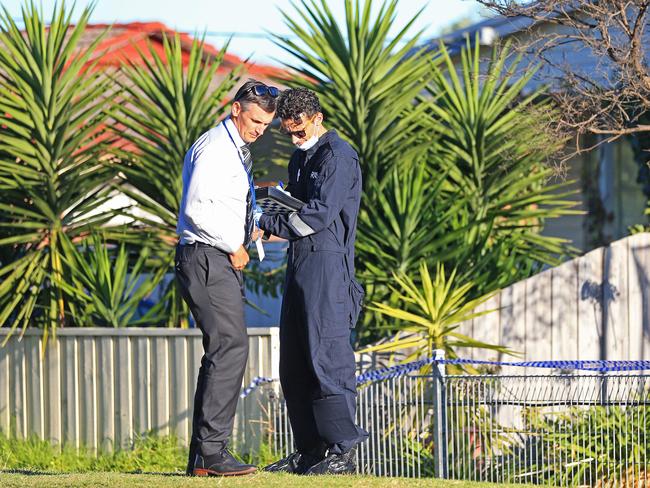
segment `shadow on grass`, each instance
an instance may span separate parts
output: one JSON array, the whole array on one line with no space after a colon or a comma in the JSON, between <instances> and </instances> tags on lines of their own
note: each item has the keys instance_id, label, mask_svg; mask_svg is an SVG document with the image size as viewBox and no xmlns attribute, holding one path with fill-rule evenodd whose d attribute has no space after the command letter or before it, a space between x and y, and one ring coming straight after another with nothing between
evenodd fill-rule
<instances>
[{"instance_id":1,"label":"shadow on grass","mask_svg":"<svg viewBox=\"0 0 650 488\"><path fill-rule=\"evenodd\" d=\"M41 471L25 469L0 469L0 474L15 474L31 476L50 476L73 475L94 473L95 471L62 472L46 471ZM116 474L139 475L146 475L172 477L188 477L184 472L152 472L135 470L133 471L126 471L122 472L112 471L110 472Z\"/></svg>"},{"instance_id":2,"label":"shadow on grass","mask_svg":"<svg viewBox=\"0 0 650 488\"><path fill-rule=\"evenodd\" d=\"M121 474L128 474L149 475L155 476L178 477L190 477L183 472L153 472L134 470L136 471L131 471L121 472Z\"/></svg>"},{"instance_id":3,"label":"shadow on grass","mask_svg":"<svg viewBox=\"0 0 650 488\"><path fill-rule=\"evenodd\" d=\"M58 476L62 474L68 474L66 473L55 472L47 471L37 471L25 469L0 469L0 474L16 474L32 476Z\"/></svg>"}]
</instances>

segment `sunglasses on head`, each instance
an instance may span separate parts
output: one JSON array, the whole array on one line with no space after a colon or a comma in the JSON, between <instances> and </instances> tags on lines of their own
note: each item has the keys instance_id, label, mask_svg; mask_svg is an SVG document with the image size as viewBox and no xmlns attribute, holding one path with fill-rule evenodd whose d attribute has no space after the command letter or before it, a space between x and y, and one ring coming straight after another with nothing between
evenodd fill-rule
<instances>
[{"instance_id":1,"label":"sunglasses on head","mask_svg":"<svg viewBox=\"0 0 650 488\"><path fill-rule=\"evenodd\" d=\"M277 87L272 86L262 85L254 85L251 89L256 96L263 96L268 95L274 98L278 97L279 91Z\"/></svg>"}]
</instances>

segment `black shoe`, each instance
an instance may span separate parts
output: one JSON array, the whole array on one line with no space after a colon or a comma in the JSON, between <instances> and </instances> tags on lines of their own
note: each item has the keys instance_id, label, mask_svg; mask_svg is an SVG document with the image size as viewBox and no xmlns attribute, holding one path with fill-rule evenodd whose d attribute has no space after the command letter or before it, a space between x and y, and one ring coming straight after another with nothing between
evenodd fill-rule
<instances>
[{"instance_id":1,"label":"black shoe","mask_svg":"<svg viewBox=\"0 0 650 488\"><path fill-rule=\"evenodd\" d=\"M299 452L293 452L287 456L275 462L264 467L263 470L267 472L284 472L293 473L297 472L300 460L302 456Z\"/></svg>"},{"instance_id":2,"label":"black shoe","mask_svg":"<svg viewBox=\"0 0 650 488\"><path fill-rule=\"evenodd\" d=\"M354 449L342 454L329 454L321 461L315 464L301 474L310 475L346 474L354 474L356 471L356 462L355 464L356 449Z\"/></svg>"},{"instance_id":3,"label":"black shoe","mask_svg":"<svg viewBox=\"0 0 650 488\"><path fill-rule=\"evenodd\" d=\"M193 476L233 476L253 474L256 470L256 466L242 463L235 459L227 449L224 449L215 454L207 456L196 455L193 472Z\"/></svg>"},{"instance_id":4,"label":"black shoe","mask_svg":"<svg viewBox=\"0 0 650 488\"><path fill-rule=\"evenodd\" d=\"M294 472L297 474L305 474L314 466L323 461L324 457L324 454L319 455L307 454L301 454L297 464L296 470Z\"/></svg>"},{"instance_id":5,"label":"black shoe","mask_svg":"<svg viewBox=\"0 0 650 488\"><path fill-rule=\"evenodd\" d=\"M298 452L293 452L286 457L267 466L262 470L269 472L285 472L289 473L302 474L314 465L321 461L324 456L316 456L309 454L305 454Z\"/></svg>"}]
</instances>

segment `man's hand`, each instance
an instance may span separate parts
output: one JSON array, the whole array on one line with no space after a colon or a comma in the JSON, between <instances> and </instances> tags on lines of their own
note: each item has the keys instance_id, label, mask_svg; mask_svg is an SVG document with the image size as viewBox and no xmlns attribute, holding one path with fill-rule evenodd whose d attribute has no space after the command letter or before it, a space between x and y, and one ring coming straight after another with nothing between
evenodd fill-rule
<instances>
[{"instance_id":1,"label":"man's hand","mask_svg":"<svg viewBox=\"0 0 650 488\"><path fill-rule=\"evenodd\" d=\"M249 256L246 250L243 245L235 252L229 255L230 260L232 265L234 269L239 270L243 270L246 265L249 261Z\"/></svg>"},{"instance_id":2,"label":"man's hand","mask_svg":"<svg viewBox=\"0 0 650 488\"><path fill-rule=\"evenodd\" d=\"M263 237L264 231L256 227L255 227L251 235L251 241L253 242Z\"/></svg>"}]
</instances>

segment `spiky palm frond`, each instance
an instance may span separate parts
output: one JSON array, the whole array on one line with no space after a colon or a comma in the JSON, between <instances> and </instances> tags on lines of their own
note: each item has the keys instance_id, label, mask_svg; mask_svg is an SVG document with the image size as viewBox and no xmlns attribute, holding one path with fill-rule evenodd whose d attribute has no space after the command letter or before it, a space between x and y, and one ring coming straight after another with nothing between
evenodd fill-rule
<instances>
[{"instance_id":1,"label":"spiky palm frond","mask_svg":"<svg viewBox=\"0 0 650 488\"><path fill-rule=\"evenodd\" d=\"M389 288L395 269L419 279L417 263L444 263L447 270L458 269L457 281L475 284L467 293L468 301L530 275L544 263L554 264L571 250L565 241L542 235L545 220L574 212L566 183L550 184L551 171L545 163L563 141L546 141L541 130L553 111L534 94L525 98L521 95L529 77L518 78L505 50L494 52L492 62L486 66L479 57L479 44L465 48L459 59L451 57L444 47L427 52L418 49L419 35L410 32L416 17L407 22L391 40L387 30L393 24L398 0L389 0L374 4L345 0L346 23L340 25L324 0L302 0L284 13L285 21L298 40L276 36L276 43L295 58L298 75L287 84L308 87L317 93L329 124L351 143L360 156L364 179L357 245L357 266L370 298L393 307L399 297ZM381 315L375 310L363 318L362 341L377 337L370 329L376 326Z\"/></svg>"},{"instance_id":2,"label":"spiky palm frond","mask_svg":"<svg viewBox=\"0 0 650 488\"><path fill-rule=\"evenodd\" d=\"M437 70L429 91L435 102L430 104L429 130L438 135L438 142L430 155L435 167L447 174L447 189L465 203L458 211L458 225L474 224L458 243L466 252L458 259L468 264L465 269L472 269L482 256L492 255L490 282L478 286L485 292L508 284L527 275L542 264L557 264L571 249L564 240L542 235L545 220L579 212L572 209L576 203L569 198L575 192L569 189L570 182L552 183L553 171L548 165L548 158L562 148L562 141L552 141L542 129L555 112L543 99L541 90L521 96L535 70L516 76L519 59L512 59L507 45L500 49L494 49L489 64L482 69L479 42L470 45L469 40L457 66L444 45L440 46L441 69Z\"/></svg>"},{"instance_id":3,"label":"spiky palm frond","mask_svg":"<svg viewBox=\"0 0 650 488\"><path fill-rule=\"evenodd\" d=\"M413 101L426 86L431 74L429 57L422 53L413 51L420 38L420 33L412 34L412 27L419 13L409 21L394 35L388 32L395 22L398 0L383 1L373 15L372 2L366 2L361 7L358 1L345 0L345 26L341 28L325 0L302 0L283 14L286 24L298 40L275 36L275 43L298 60L297 76L286 83L295 86L304 86L316 92L329 122L357 150L366 182L380 182L390 173L390 169L403 161L408 161L413 151L417 152L420 137L415 122L421 114L420 107L414 106Z\"/></svg>"},{"instance_id":4,"label":"spiky palm frond","mask_svg":"<svg viewBox=\"0 0 650 488\"><path fill-rule=\"evenodd\" d=\"M159 302L137 317L139 305L152 294L162 281L169 263L164 266L158 266L153 273L149 271L148 260L151 252L147 246L139 248L135 254L128 250L124 242L118 245L105 240L98 232L80 246L74 246L71 242L66 243L69 258L65 258L65 265L70 268L70 282L59 284L71 295L76 297L77 301L71 311L76 323L81 326L88 325L116 327L123 327L143 324L150 325L162 320L163 303Z\"/></svg>"},{"instance_id":5,"label":"spiky palm frond","mask_svg":"<svg viewBox=\"0 0 650 488\"><path fill-rule=\"evenodd\" d=\"M118 151L122 159L121 169L125 176L125 180L135 191L123 188L142 208L156 218L149 222L165 234L174 234L182 190L182 180L181 175L184 155L195 140L204 132L214 126L225 112L225 97L239 79L239 69L232 71L219 83L214 83L217 72L223 60L227 46L214 59L204 52L202 42L195 40L191 46L186 68L184 64L185 51L177 34L171 41L163 36L164 55L159 54L150 44L148 51L140 53L140 59L123 67L123 77L116 77L124 93L115 116L116 124L114 128L124 140L130 143L128 150Z\"/></svg>"},{"instance_id":6,"label":"spiky palm frond","mask_svg":"<svg viewBox=\"0 0 650 488\"><path fill-rule=\"evenodd\" d=\"M106 108L111 95L111 81L93 69L92 57L102 35L81 50L79 42L91 13L91 8L85 8L74 26L64 3L56 8L48 26L34 3L30 2L22 11L24 32L17 26L6 7L0 14L0 158L0 207L2 213L0 245L8 259L0 265L0 326L9 324L14 328L37 324L46 328L45 336L70 320L69 305L72 299L59 284L66 279L63 261L66 251L61 242L83 240L90 230L108 221L112 215L99 209L107 199L107 184L112 174L110 167L102 163L108 141L102 129L109 115Z\"/></svg>"},{"instance_id":7,"label":"spiky palm frond","mask_svg":"<svg viewBox=\"0 0 650 488\"><path fill-rule=\"evenodd\" d=\"M202 41L193 41L185 67L184 63L185 53L179 35L170 40L163 36L164 55L159 54L151 45L147 53L141 52L139 62L123 66L123 77L117 78L124 94L116 113L114 130L131 145L127 150L117 151L121 161L120 168L125 179L120 189L137 203L138 207L151 217L136 219L141 225L138 230L154 231L154 242L163 262L170 262L163 257L171 254L176 240L175 231L182 192L182 171L184 155L197 138L216 124L226 110L226 97L239 79L240 68L230 71L219 83L214 82L226 52L226 45L215 58L204 52ZM172 282L169 291L168 325L186 324L187 311Z\"/></svg>"},{"instance_id":8,"label":"spiky palm frond","mask_svg":"<svg viewBox=\"0 0 650 488\"><path fill-rule=\"evenodd\" d=\"M446 351L446 357L455 358L459 348L486 348L510 354L508 348L475 340L457 331L461 322L492 312L490 311L475 312L475 308L489 299L491 294L475 299L471 299L469 293L475 284L468 282L459 282L456 270L446 273L444 267L440 262L436 267L436 272L432 279L427 264L423 261L419 266L419 275L417 279L400 272L393 274L395 285L393 289L397 297L395 305L375 302L368 308L399 321L401 325L392 339L384 343L367 348L362 352L392 352L406 349L411 351L406 357L406 362L415 358L432 356L435 349L442 349Z\"/></svg>"}]
</instances>

